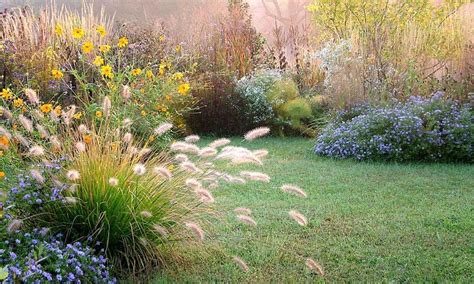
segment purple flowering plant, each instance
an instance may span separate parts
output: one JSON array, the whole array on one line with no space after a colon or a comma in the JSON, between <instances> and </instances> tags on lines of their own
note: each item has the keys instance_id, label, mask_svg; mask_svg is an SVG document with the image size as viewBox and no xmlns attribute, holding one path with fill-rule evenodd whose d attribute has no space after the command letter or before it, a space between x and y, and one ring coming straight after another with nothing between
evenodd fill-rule
<instances>
[{"instance_id":1,"label":"purple flowering plant","mask_svg":"<svg viewBox=\"0 0 474 284\"><path fill-rule=\"evenodd\" d=\"M412 97L405 102L397 102L385 107L375 107L367 105L359 106L351 110L339 112L334 121L327 126L317 140L314 150L317 155L339 158L354 158L358 160L424 161L463 162L473 163L474 159L474 118L472 108L468 105L461 105L457 102L445 99L440 92L430 98Z\"/></svg>"}]
</instances>

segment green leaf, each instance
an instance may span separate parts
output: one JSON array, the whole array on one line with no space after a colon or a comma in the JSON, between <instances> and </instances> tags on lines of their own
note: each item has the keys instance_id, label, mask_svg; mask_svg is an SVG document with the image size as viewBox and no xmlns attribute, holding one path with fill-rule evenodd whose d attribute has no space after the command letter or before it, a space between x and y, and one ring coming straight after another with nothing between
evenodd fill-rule
<instances>
[{"instance_id":1,"label":"green leaf","mask_svg":"<svg viewBox=\"0 0 474 284\"><path fill-rule=\"evenodd\" d=\"M5 280L8 276L9 274L8 270L8 266L4 266L6 267L0 267L0 281L1 281Z\"/></svg>"}]
</instances>

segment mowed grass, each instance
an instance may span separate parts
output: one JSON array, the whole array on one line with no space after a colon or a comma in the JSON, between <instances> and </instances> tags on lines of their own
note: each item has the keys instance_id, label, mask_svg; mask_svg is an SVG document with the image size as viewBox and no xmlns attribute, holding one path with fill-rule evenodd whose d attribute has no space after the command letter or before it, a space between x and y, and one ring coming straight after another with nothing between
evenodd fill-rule
<instances>
[{"instance_id":1,"label":"mowed grass","mask_svg":"<svg viewBox=\"0 0 474 284\"><path fill-rule=\"evenodd\" d=\"M222 214L222 220L216 223L216 229L205 243L199 246L189 247L180 252L182 260L168 265L164 272L155 278L155 282L213 282L218 281L241 282L390 281L402 282L439 281L473 282L474 256L474 167L470 165L440 164L391 164L333 160L315 156L311 151L313 141L299 138L291 139L267 138L250 143L241 143L253 149L266 148L271 152L263 168L258 169L272 176L271 184L252 182L242 186L225 185L213 192L216 199L216 207ZM258 226L253 228L236 221L233 209L241 206L250 208ZM283 192L278 188L285 183L298 184L309 194L306 200ZM310 257L321 263L326 273L323 278L311 272L305 267L305 257ZM309 219L309 226L302 227L288 217L288 210L297 209ZM250 267L249 273L244 273L231 261L234 255L243 258ZM239 168L229 169L237 173ZM196 252L207 251L204 255Z\"/></svg>"}]
</instances>

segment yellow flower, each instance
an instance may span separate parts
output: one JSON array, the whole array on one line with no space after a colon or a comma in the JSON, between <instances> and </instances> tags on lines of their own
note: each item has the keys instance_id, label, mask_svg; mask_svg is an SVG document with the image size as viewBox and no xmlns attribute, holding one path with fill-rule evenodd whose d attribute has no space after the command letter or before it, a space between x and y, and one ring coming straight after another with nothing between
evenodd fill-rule
<instances>
[{"instance_id":1,"label":"yellow flower","mask_svg":"<svg viewBox=\"0 0 474 284\"><path fill-rule=\"evenodd\" d=\"M96 111L96 117L98 118L102 118L103 114L102 111Z\"/></svg>"},{"instance_id":2,"label":"yellow flower","mask_svg":"<svg viewBox=\"0 0 474 284\"><path fill-rule=\"evenodd\" d=\"M104 53L106 53L110 51L111 47L110 45L100 45L99 48L100 51Z\"/></svg>"},{"instance_id":3,"label":"yellow flower","mask_svg":"<svg viewBox=\"0 0 474 284\"><path fill-rule=\"evenodd\" d=\"M128 39L125 37L121 37L118 42L117 46L120 48L123 48L127 46L128 44Z\"/></svg>"},{"instance_id":4,"label":"yellow flower","mask_svg":"<svg viewBox=\"0 0 474 284\"><path fill-rule=\"evenodd\" d=\"M5 177L5 173L2 171L0 171L0 180L4 178Z\"/></svg>"},{"instance_id":5,"label":"yellow flower","mask_svg":"<svg viewBox=\"0 0 474 284\"><path fill-rule=\"evenodd\" d=\"M187 83L183 83L185 84L181 84L178 88L178 93L182 94L183 95L187 94L188 93L190 89L190 85Z\"/></svg>"},{"instance_id":6,"label":"yellow flower","mask_svg":"<svg viewBox=\"0 0 474 284\"><path fill-rule=\"evenodd\" d=\"M23 106L24 102L21 98L17 98L19 99L15 99L13 102L14 107L17 107L18 108Z\"/></svg>"},{"instance_id":7,"label":"yellow flower","mask_svg":"<svg viewBox=\"0 0 474 284\"><path fill-rule=\"evenodd\" d=\"M143 71L139 68L135 68L137 69L133 69L131 72L131 73L133 76L137 76L141 74L142 72Z\"/></svg>"},{"instance_id":8,"label":"yellow flower","mask_svg":"<svg viewBox=\"0 0 474 284\"><path fill-rule=\"evenodd\" d=\"M100 35L100 37L104 37L106 35L106 31L104 26L100 25L96 28L96 30Z\"/></svg>"},{"instance_id":9,"label":"yellow flower","mask_svg":"<svg viewBox=\"0 0 474 284\"><path fill-rule=\"evenodd\" d=\"M105 77L112 79L114 76L112 69L113 68L109 65L105 65L101 67L101 75L103 75Z\"/></svg>"},{"instance_id":10,"label":"yellow flower","mask_svg":"<svg viewBox=\"0 0 474 284\"><path fill-rule=\"evenodd\" d=\"M47 113L51 112L53 108L52 105L53 104L44 104L40 106L40 108L41 112L46 113Z\"/></svg>"},{"instance_id":11,"label":"yellow flower","mask_svg":"<svg viewBox=\"0 0 474 284\"><path fill-rule=\"evenodd\" d=\"M181 52L182 49L181 45L176 45L175 49L177 53Z\"/></svg>"},{"instance_id":12,"label":"yellow flower","mask_svg":"<svg viewBox=\"0 0 474 284\"><path fill-rule=\"evenodd\" d=\"M74 119L80 119L82 116L82 112L77 112L79 113L75 113L73 116Z\"/></svg>"},{"instance_id":13,"label":"yellow flower","mask_svg":"<svg viewBox=\"0 0 474 284\"><path fill-rule=\"evenodd\" d=\"M58 36L62 36L63 34L63 29L61 25L60 24L56 24L55 29L55 34Z\"/></svg>"},{"instance_id":14,"label":"yellow flower","mask_svg":"<svg viewBox=\"0 0 474 284\"><path fill-rule=\"evenodd\" d=\"M143 110L142 109L141 114L142 116L146 116L147 114L147 112Z\"/></svg>"},{"instance_id":15,"label":"yellow flower","mask_svg":"<svg viewBox=\"0 0 474 284\"><path fill-rule=\"evenodd\" d=\"M61 106L57 106L54 108L54 112L57 116L61 115L62 106L61 108Z\"/></svg>"},{"instance_id":16,"label":"yellow flower","mask_svg":"<svg viewBox=\"0 0 474 284\"><path fill-rule=\"evenodd\" d=\"M160 35L159 37L159 41L162 42L166 40L166 37L164 35Z\"/></svg>"},{"instance_id":17,"label":"yellow flower","mask_svg":"<svg viewBox=\"0 0 474 284\"><path fill-rule=\"evenodd\" d=\"M93 43L91 41L87 41L83 43L82 48L83 52L86 53L91 53L93 51L94 47Z\"/></svg>"},{"instance_id":18,"label":"yellow flower","mask_svg":"<svg viewBox=\"0 0 474 284\"><path fill-rule=\"evenodd\" d=\"M99 67L103 65L104 63L104 59L100 56L96 56L93 62L94 65Z\"/></svg>"},{"instance_id":19,"label":"yellow flower","mask_svg":"<svg viewBox=\"0 0 474 284\"><path fill-rule=\"evenodd\" d=\"M12 99L13 98L13 94L11 90L8 88L4 88L0 94L3 99L8 100Z\"/></svg>"},{"instance_id":20,"label":"yellow flower","mask_svg":"<svg viewBox=\"0 0 474 284\"><path fill-rule=\"evenodd\" d=\"M84 142L88 144L90 144L92 141L92 136L90 135L84 135L83 138Z\"/></svg>"},{"instance_id":21,"label":"yellow flower","mask_svg":"<svg viewBox=\"0 0 474 284\"><path fill-rule=\"evenodd\" d=\"M179 80L183 79L184 76L183 73L179 72L175 72L177 73L173 74L172 78L175 80Z\"/></svg>"},{"instance_id":22,"label":"yellow flower","mask_svg":"<svg viewBox=\"0 0 474 284\"><path fill-rule=\"evenodd\" d=\"M171 101L172 99L173 98L169 95L166 95L165 98L167 101Z\"/></svg>"},{"instance_id":23,"label":"yellow flower","mask_svg":"<svg viewBox=\"0 0 474 284\"><path fill-rule=\"evenodd\" d=\"M170 171L174 170L174 166L175 165L172 164L168 165L167 169L168 167L168 171L169 169Z\"/></svg>"},{"instance_id":24,"label":"yellow flower","mask_svg":"<svg viewBox=\"0 0 474 284\"><path fill-rule=\"evenodd\" d=\"M5 136L0 136L0 145L1 145L7 148L9 147L9 141L8 137L4 135Z\"/></svg>"},{"instance_id":25,"label":"yellow flower","mask_svg":"<svg viewBox=\"0 0 474 284\"><path fill-rule=\"evenodd\" d=\"M83 29L78 27L77 27L73 29L72 34L73 38L80 39L84 36L85 33Z\"/></svg>"},{"instance_id":26,"label":"yellow flower","mask_svg":"<svg viewBox=\"0 0 474 284\"><path fill-rule=\"evenodd\" d=\"M53 78L57 79L61 79L64 75L62 71L55 69L54 68L51 72L51 73L53 77Z\"/></svg>"},{"instance_id":27,"label":"yellow flower","mask_svg":"<svg viewBox=\"0 0 474 284\"><path fill-rule=\"evenodd\" d=\"M154 76L153 71L152 70L148 70L147 72L146 70L146 76L148 79L152 79Z\"/></svg>"},{"instance_id":28,"label":"yellow flower","mask_svg":"<svg viewBox=\"0 0 474 284\"><path fill-rule=\"evenodd\" d=\"M149 136L148 140L149 142L153 142L155 139L156 138L152 135L150 136Z\"/></svg>"}]
</instances>

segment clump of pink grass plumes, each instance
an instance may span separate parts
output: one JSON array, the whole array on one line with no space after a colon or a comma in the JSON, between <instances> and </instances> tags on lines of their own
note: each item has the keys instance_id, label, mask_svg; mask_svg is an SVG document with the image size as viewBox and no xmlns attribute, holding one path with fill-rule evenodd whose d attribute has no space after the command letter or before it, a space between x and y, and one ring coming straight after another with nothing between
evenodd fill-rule
<instances>
[{"instance_id":1,"label":"clump of pink grass plumes","mask_svg":"<svg viewBox=\"0 0 474 284\"><path fill-rule=\"evenodd\" d=\"M252 130L251 130L244 135L245 140L250 141L252 141L256 139L264 136L270 133L270 129L267 127L259 127Z\"/></svg>"}]
</instances>

